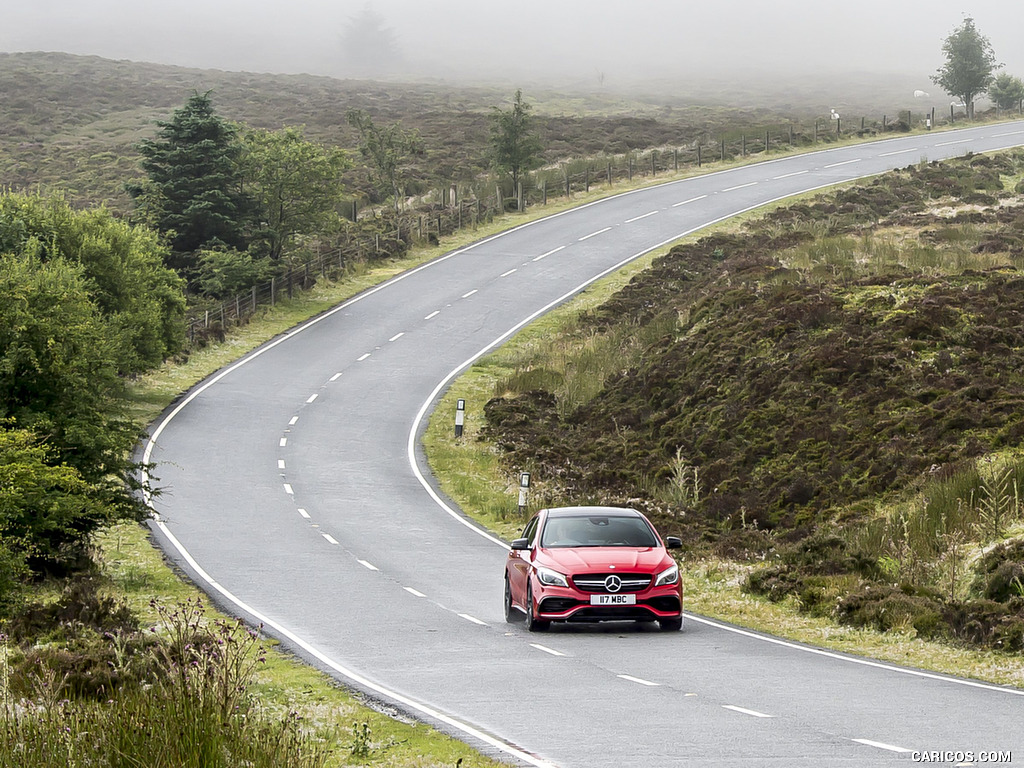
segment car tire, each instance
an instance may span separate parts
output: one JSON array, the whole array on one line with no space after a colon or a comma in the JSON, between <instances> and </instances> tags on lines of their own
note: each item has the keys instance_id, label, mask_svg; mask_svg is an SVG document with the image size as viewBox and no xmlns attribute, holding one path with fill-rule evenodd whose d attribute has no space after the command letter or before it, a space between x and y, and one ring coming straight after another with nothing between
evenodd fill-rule
<instances>
[{"instance_id":1,"label":"car tire","mask_svg":"<svg viewBox=\"0 0 1024 768\"><path fill-rule=\"evenodd\" d=\"M519 623L524 617L523 613L513 606L510 585L507 575L504 581L504 614L506 623Z\"/></svg>"},{"instance_id":2,"label":"car tire","mask_svg":"<svg viewBox=\"0 0 1024 768\"><path fill-rule=\"evenodd\" d=\"M534 607L532 591L532 586L528 584L526 604L526 628L531 632L542 632L547 630L550 626L550 622L537 619L534 614Z\"/></svg>"},{"instance_id":3,"label":"car tire","mask_svg":"<svg viewBox=\"0 0 1024 768\"><path fill-rule=\"evenodd\" d=\"M659 623L661 631L677 631L681 630L683 622L682 616L675 618L665 618L659 619Z\"/></svg>"}]
</instances>

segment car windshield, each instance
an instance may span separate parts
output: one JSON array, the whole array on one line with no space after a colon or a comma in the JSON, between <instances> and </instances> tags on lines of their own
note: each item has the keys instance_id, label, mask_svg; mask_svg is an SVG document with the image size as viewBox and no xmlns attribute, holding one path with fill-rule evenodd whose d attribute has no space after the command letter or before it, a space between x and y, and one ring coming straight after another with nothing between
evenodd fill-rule
<instances>
[{"instance_id":1,"label":"car windshield","mask_svg":"<svg viewBox=\"0 0 1024 768\"><path fill-rule=\"evenodd\" d=\"M569 547L629 547L646 548L658 546L657 538L650 527L642 518L608 515L601 516L573 516L549 518L544 527L541 539L541 546L546 548Z\"/></svg>"}]
</instances>

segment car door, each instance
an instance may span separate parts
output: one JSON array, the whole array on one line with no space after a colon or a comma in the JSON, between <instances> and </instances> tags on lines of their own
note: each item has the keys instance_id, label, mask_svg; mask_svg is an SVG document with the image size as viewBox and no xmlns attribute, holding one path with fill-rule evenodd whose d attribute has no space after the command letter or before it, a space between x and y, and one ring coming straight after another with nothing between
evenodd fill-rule
<instances>
[{"instance_id":1,"label":"car door","mask_svg":"<svg viewBox=\"0 0 1024 768\"><path fill-rule=\"evenodd\" d=\"M525 550L510 550L508 558L508 573L513 602L521 606L525 606L526 598L526 585L532 558L532 549L535 545L539 521L539 516L534 516L523 530L521 538L528 539L531 549Z\"/></svg>"}]
</instances>

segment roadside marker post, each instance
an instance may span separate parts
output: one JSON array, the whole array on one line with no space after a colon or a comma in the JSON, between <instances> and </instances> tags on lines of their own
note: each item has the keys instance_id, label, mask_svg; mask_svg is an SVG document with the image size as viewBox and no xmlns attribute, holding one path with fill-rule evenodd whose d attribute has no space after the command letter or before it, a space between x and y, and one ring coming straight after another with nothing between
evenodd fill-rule
<instances>
[{"instance_id":1,"label":"roadside marker post","mask_svg":"<svg viewBox=\"0 0 1024 768\"><path fill-rule=\"evenodd\" d=\"M528 490L530 486L530 475L527 471L520 474L519 493L518 505L520 515L524 516L526 511Z\"/></svg>"},{"instance_id":2,"label":"roadside marker post","mask_svg":"<svg viewBox=\"0 0 1024 768\"><path fill-rule=\"evenodd\" d=\"M457 402L455 417L455 438L461 438L463 434L465 413L465 399L458 399Z\"/></svg>"}]
</instances>

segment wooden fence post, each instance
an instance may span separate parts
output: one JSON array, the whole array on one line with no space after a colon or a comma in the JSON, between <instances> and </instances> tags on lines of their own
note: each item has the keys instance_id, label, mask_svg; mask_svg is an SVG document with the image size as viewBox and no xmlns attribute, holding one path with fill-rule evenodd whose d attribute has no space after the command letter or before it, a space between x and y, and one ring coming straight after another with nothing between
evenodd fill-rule
<instances>
[{"instance_id":1,"label":"wooden fence post","mask_svg":"<svg viewBox=\"0 0 1024 768\"><path fill-rule=\"evenodd\" d=\"M697 149L697 166L699 169L702 165L701 148L701 144L698 142L696 149Z\"/></svg>"},{"instance_id":2,"label":"wooden fence post","mask_svg":"<svg viewBox=\"0 0 1024 768\"><path fill-rule=\"evenodd\" d=\"M723 137L721 140L721 161L724 162L726 158L725 138Z\"/></svg>"}]
</instances>

